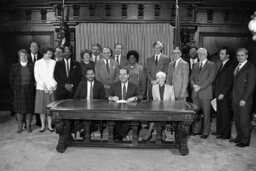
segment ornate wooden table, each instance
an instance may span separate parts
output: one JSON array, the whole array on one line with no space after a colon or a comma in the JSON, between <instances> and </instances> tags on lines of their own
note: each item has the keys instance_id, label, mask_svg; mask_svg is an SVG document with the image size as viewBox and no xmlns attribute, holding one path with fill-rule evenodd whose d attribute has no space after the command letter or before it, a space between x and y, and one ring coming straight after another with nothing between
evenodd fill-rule
<instances>
[{"instance_id":1,"label":"ornate wooden table","mask_svg":"<svg viewBox=\"0 0 256 171\"><path fill-rule=\"evenodd\" d=\"M133 103L120 103L105 101L94 100L92 101L68 99L52 102L47 106L50 112L56 125L56 131L59 135L59 140L56 148L58 152L64 152L68 146L78 146L111 147L124 147L147 148L169 148L173 147L179 149L180 154L187 155L189 151L187 143L188 139L188 135L191 123L197 116L195 110L196 110L196 106L190 103L180 102L164 102L144 101ZM118 142L114 141L113 132L115 121L130 121L130 125L133 132L132 139L131 141L124 141ZM141 121L152 121L155 123L156 131L156 137L155 141L139 141L138 132ZM90 133L91 123L96 120L105 122L108 129L108 139L93 140ZM162 131L168 124L174 130L175 136L175 140L172 142L162 140ZM81 139L76 139L71 134L76 132L81 129L83 129L85 133Z\"/></svg>"}]
</instances>

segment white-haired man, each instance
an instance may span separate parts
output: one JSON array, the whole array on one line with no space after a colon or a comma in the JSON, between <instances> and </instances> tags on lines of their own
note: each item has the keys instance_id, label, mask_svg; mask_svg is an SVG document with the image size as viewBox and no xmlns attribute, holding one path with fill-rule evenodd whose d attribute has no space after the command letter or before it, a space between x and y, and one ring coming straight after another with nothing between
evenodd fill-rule
<instances>
[{"instance_id":1,"label":"white-haired man","mask_svg":"<svg viewBox=\"0 0 256 171\"><path fill-rule=\"evenodd\" d=\"M199 62L193 67L190 79L191 86L193 87L192 96L193 103L197 105L200 110L202 110L203 116L203 128L201 138L205 140L208 136L210 131L210 118L211 104L210 102L213 96L213 91L212 84L215 78L216 72L216 67L215 63L211 62L212 61L207 60L207 50L204 48L199 48L197 52L199 60ZM201 120L197 121L193 124L193 132L194 134L198 134L201 132L202 126Z\"/></svg>"}]
</instances>

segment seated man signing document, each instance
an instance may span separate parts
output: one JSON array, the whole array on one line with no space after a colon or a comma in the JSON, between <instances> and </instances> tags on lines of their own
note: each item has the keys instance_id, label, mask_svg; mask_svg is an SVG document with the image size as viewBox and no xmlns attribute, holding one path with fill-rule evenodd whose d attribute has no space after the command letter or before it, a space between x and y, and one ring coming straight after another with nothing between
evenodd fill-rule
<instances>
[{"instance_id":1,"label":"seated man signing document","mask_svg":"<svg viewBox=\"0 0 256 171\"><path fill-rule=\"evenodd\" d=\"M109 90L110 96L108 97L110 101L114 101L125 100L129 103L130 102L134 102L142 99L142 94L141 96L138 86L133 83L128 81L129 77L129 70L125 68L123 68L119 70L119 79L121 80L115 83L110 87L110 92ZM125 122L119 121L115 123L114 134L115 141L121 141L127 134L129 130L130 126L129 127L130 122Z\"/></svg>"}]
</instances>

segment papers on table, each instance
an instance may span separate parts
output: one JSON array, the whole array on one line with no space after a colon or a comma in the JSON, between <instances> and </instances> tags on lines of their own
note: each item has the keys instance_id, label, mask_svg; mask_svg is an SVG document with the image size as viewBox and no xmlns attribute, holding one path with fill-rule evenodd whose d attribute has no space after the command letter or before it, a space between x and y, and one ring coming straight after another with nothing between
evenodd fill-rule
<instances>
[{"instance_id":1,"label":"papers on table","mask_svg":"<svg viewBox=\"0 0 256 171\"><path fill-rule=\"evenodd\" d=\"M116 103L129 103L125 100L117 100Z\"/></svg>"},{"instance_id":2,"label":"papers on table","mask_svg":"<svg viewBox=\"0 0 256 171\"><path fill-rule=\"evenodd\" d=\"M212 101L211 99L211 104L215 112L216 110L217 112L217 102L215 97Z\"/></svg>"}]
</instances>

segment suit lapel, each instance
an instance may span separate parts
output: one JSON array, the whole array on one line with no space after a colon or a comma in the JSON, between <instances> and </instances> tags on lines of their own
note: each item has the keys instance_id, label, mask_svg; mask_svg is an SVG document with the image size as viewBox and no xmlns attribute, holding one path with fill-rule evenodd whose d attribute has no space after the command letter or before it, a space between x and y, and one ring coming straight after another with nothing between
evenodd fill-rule
<instances>
[{"instance_id":1,"label":"suit lapel","mask_svg":"<svg viewBox=\"0 0 256 171\"><path fill-rule=\"evenodd\" d=\"M242 72L247 69L248 65L248 60L246 63L239 71L236 75L237 76Z\"/></svg>"},{"instance_id":2,"label":"suit lapel","mask_svg":"<svg viewBox=\"0 0 256 171\"><path fill-rule=\"evenodd\" d=\"M103 68L105 74L106 73L108 76L109 74L106 67L105 60L103 59L100 61L102 66L101 68Z\"/></svg>"},{"instance_id":3,"label":"suit lapel","mask_svg":"<svg viewBox=\"0 0 256 171\"><path fill-rule=\"evenodd\" d=\"M160 96L160 92L159 85L158 83L157 88L156 95L160 102L161 99Z\"/></svg>"}]
</instances>

